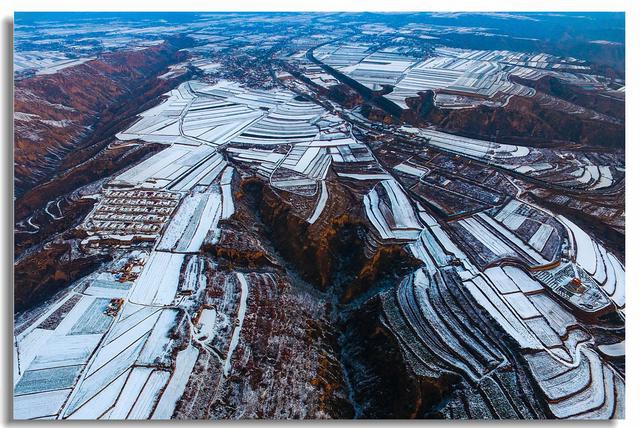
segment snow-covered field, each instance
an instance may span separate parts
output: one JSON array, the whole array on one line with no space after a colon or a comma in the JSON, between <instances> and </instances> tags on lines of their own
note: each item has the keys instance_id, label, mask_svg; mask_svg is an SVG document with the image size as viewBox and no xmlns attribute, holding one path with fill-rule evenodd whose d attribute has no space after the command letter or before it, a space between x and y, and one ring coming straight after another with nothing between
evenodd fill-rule
<instances>
[{"instance_id":1,"label":"snow-covered field","mask_svg":"<svg viewBox=\"0 0 640 428\"><path fill-rule=\"evenodd\" d=\"M129 298L131 302L143 305L168 305L172 303L178 287L180 269L184 260L185 254L175 254L167 252L156 251L152 253L133 289Z\"/></svg>"},{"instance_id":2,"label":"snow-covered field","mask_svg":"<svg viewBox=\"0 0 640 428\"><path fill-rule=\"evenodd\" d=\"M170 251L182 253L194 253L198 252L203 243L208 232L215 229L222 213L222 199L220 193L198 193L184 198L173 218L167 227L156 249L162 251Z\"/></svg>"}]
</instances>

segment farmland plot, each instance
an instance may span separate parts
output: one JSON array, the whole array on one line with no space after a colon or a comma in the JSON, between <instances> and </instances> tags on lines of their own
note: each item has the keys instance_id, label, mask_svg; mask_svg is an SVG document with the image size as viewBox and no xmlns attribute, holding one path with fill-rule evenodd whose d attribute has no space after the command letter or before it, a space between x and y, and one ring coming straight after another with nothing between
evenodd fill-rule
<instances>
[{"instance_id":1,"label":"farmland plot","mask_svg":"<svg viewBox=\"0 0 640 428\"><path fill-rule=\"evenodd\" d=\"M199 352L196 348L191 345L185 349L179 352L176 358L176 366L168 384L161 397L154 413L152 419L169 419L172 415L176 405L183 393L190 375L196 362Z\"/></svg>"},{"instance_id":2,"label":"farmland plot","mask_svg":"<svg viewBox=\"0 0 640 428\"><path fill-rule=\"evenodd\" d=\"M381 198L377 190L378 186L374 187L364 198L365 208L368 218L374 226L382 239L415 239L419 234L422 227L418 222L412 205L404 192L394 180L384 180L381 185L385 199Z\"/></svg>"},{"instance_id":3,"label":"farmland plot","mask_svg":"<svg viewBox=\"0 0 640 428\"><path fill-rule=\"evenodd\" d=\"M76 378L79 374L83 366L77 365L63 367L47 368L35 370L27 370L15 387L15 394L19 395L58 390L69 388L73 385Z\"/></svg>"},{"instance_id":4,"label":"farmland plot","mask_svg":"<svg viewBox=\"0 0 640 428\"><path fill-rule=\"evenodd\" d=\"M32 394L14 396L13 403L13 417L16 419L33 419L47 417L55 417L59 412L66 399L71 391L70 389L66 389Z\"/></svg>"},{"instance_id":5,"label":"farmland plot","mask_svg":"<svg viewBox=\"0 0 640 428\"><path fill-rule=\"evenodd\" d=\"M90 364L74 393L64 413L69 418L101 417L116 417L124 415L128 418L148 418L159 395L159 390L166 384L170 372L157 370L150 374L146 367L164 362L170 341L169 332L176 322L174 309L150 311L147 307L139 307L127 317L119 320ZM110 408L113 413L105 414Z\"/></svg>"},{"instance_id":6,"label":"farmland plot","mask_svg":"<svg viewBox=\"0 0 640 428\"><path fill-rule=\"evenodd\" d=\"M220 193L197 193L184 198L173 219L169 224L158 245L156 250L163 251L169 251L185 253L193 253L198 252L206 236L209 231L215 229L222 213L222 199Z\"/></svg>"},{"instance_id":7,"label":"farmland plot","mask_svg":"<svg viewBox=\"0 0 640 428\"><path fill-rule=\"evenodd\" d=\"M178 286L180 269L184 260L185 255L157 251L152 253L132 291L129 300L134 303L150 305L168 305L173 302Z\"/></svg>"}]
</instances>

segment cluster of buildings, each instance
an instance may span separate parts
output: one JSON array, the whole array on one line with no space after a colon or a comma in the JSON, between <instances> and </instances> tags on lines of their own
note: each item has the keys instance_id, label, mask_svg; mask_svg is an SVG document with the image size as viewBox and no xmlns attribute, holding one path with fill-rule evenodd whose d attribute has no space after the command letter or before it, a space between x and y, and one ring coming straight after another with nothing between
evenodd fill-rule
<instances>
[{"instance_id":1,"label":"cluster of buildings","mask_svg":"<svg viewBox=\"0 0 640 428\"><path fill-rule=\"evenodd\" d=\"M155 240L177 205L181 194L161 191L137 190L105 190L103 198L85 222L85 228L90 236L88 241L96 244L102 240L130 241L134 239L143 240Z\"/></svg>"}]
</instances>

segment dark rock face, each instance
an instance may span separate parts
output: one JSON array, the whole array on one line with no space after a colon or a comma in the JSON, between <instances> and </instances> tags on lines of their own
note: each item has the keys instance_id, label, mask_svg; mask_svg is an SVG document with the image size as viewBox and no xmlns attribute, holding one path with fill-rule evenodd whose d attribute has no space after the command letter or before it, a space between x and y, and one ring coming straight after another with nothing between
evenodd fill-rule
<instances>
[{"instance_id":1,"label":"dark rock face","mask_svg":"<svg viewBox=\"0 0 640 428\"><path fill-rule=\"evenodd\" d=\"M295 210L270 189L258 181L250 180L242 183L242 197L250 210L240 210L232 224L237 225L255 224L244 216L249 212L259 213L258 228L266 235L285 263L311 285L321 291L329 309L322 334L338 329L339 333L333 333L333 355L332 376L342 380L331 389L349 390L350 402L355 408L355 418L401 418L424 417L442 398L452 379L446 376L441 380L416 377L411 370L395 337L381 321L383 315L379 296L381 291L393 289L403 276L416 269L419 263L400 245L386 245L367 251L363 212L346 213L329 220L310 225L296 215ZM254 237L239 237L255 250L246 252L247 263L255 268L255 259L265 259L264 248ZM332 187L330 205L348 207L355 196L345 188ZM332 404L330 408L332 417L350 417L351 412L344 412L345 404ZM217 248L217 256L226 253Z\"/></svg>"},{"instance_id":2,"label":"dark rock face","mask_svg":"<svg viewBox=\"0 0 640 428\"><path fill-rule=\"evenodd\" d=\"M236 269L247 269L253 272L247 275L248 289L247 314L244 319L243 330L234 358L233 375L226 377L220 372L217 358L225 356L219 350L227 348L228 344L216 338L200 354L194 371L174 415L178 419L209 418L268 418L273 419L350 418L354 415L339 355L338 332L333 321L330 294L323 293L303 278L311 275L296 271L299 263L283 254L279 245L275 240L274 225L264 221L276 218L289 224L297 224L290 212L274 216L268 205L260 212L253 204L268 190L251 180L236 185L236 210L233 218L220 222L221 232L218 242L204 246L202 256L208 260L207 291L201 308L216 308L222 312L235 302L238 291L234 278ZM276 204L276 194L270 196Z\"/></svg>"},{"instance_id":3,"label":"dark rock face","mask_svg":"<svg viewBox=\"0 0 640 428\"><path fill-rule=\"evenodd\" d=\"M614 123L591 119L549 108L540 103L538 95L532 98L513 96L505 107L497 107L479 106L472 109L441 109L433 106L433 99L426 94L418 98L410 99L410 110L403 115L415 123L431 123L446 131L479 138L493 140L497 135L502 142L512 141L532 146L545 145L553 141L555 145L568 143L593 148L620 149L624 146L624 124ZM585 103L592 103L591 98L581 95L580 100ZM611 107L614 113L619 114L618 107Z\"/></svg>"},{"instance_id":4,"label":"dark rock face","mask_svg":"<svg viewBox=\"0 0 640 428\"><path fill-rule=\"evenodd\" d=\"M407 364L399 344L394 336L382 322L382 307L380 299L376 297L368 301L356 310L352 311L344 323L343 346L343 359L350 381L359 418L371 419L388 418L414 418L442 400L442 388L435 383L423 382L414 376Z\"/></svg>"},{"instance_id":5,"label":"dark rock face","mask_svg":"<svg viewBox=\"0 0 640 428\"><path fill-rule=\"evenodd\" d=\"M618 119L624 120L625 116L625 106L624 97L615 98L611 93L607 95L586 90L576 86L566 83L555 77L549 76L545 76L535 81L514 77L513 81L532 87L536 90L598 112Z\"/></svg>"},{"instance_id":6,"label":"dark rock face","mask_svg":"<svg viewBox=\"0 0 640 428\"><path fill-rule=\"evenodd\" d=\"M100 264L110 259L110 257L97 255L84 257L74 257L70 242L56 242L48 245L41 250L26 257L16 264L14 270L14 309L16 313L32 307L42 302L74 281L81 278L94 270Z\"/></svg>"}]
</instances>

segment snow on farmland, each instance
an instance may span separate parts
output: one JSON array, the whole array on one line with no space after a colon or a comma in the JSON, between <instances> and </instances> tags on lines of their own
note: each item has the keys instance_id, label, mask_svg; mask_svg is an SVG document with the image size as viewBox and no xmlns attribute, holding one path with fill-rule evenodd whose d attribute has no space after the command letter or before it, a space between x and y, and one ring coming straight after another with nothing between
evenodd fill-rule
<instances>
[{"instance_id":1,"label":"snow on farmland","mask_svg":"<svg viewBox=\"0 0 640 428\"><path fill-rule=\"evenodd\" d=\"M23 419L33 419L48 416L53 416L57 415L71 391L70 389L61 390L16 396L13 399L13 418L18 420Z\"/></svg>"},{"instance_id":2,"label":"snow on farmland","mask_svg":"<svg viewBox=\"0 0 640 428\"><path fill-rule=\"evenodd\" d=\"M501 269L511 278L511 279L518 287L524 294L530 293L534 293L540 291L544 289L542 285L536 280L529 276L525 271L520 268L512 266L506 266Z\"/></svg>"},{"instance_id":3,"label":"snow on farmland","mask_svg":"<svg viewBox=\"0 0 640 428\"><path fill-rule=\"evenodd\" d=\"M145 266L132 291L129 300L135 303L151 305L170 305L173 301L177 290L180 271L185 255L155 251L151 255Z\"/></svg>"},{"instance_id":4,"label":"snow on farmland","mask_svg":"<svg viewBox=\"0 0 640 428\"><path fill-rule=\"evenodd\" d=\"M337 175L341 177L346 178L352 179L360 181L373 180L377 181L380 180L388 180L393 178L391 176L385 173L364 174L348 173L337 173Z\"/></svg>"},{"instance_id":5,"label":"snow on farmland","mask_svg":"<svg viewBox=\"0 0 640 428\"><path fill-rule=\"evenodd\" d=\"M291 100L277 106L265 116L259 119L238 136L233 138L234 143L258 145L287 144L309 142L315 140L319 129L313 124L323 112L323 108L309 101L297 101Z\"/></svg>"},{"instance_id":6,"label":"snow on farmland","mask_svg":"<svg viewBox=\"0 0 640 428\"><path fill-rule=\"evenodd\" d=\"M502 327L505 331L517 341L522 348L527 349L543 349L543 345L540 342L530 331L511 307L507 305L491 286L481 277L477 277L470 281L465 281L464 284L471 293L481 307L483 307Z\"/></svg>"},{"instance_id":7,"label":"snow on farmland","mask_svg":"<svg viewBox=\"0 0 640 428\"><path fill-rule=\"evenodd\" d=\"M72 294L62 299L31 325L46 327L44 328L31 328L16 337L16 368L14 372L14 398L22 418L32 418L46 416L54 417L59 413L62 402L68 397L94 351L101 340L112 319L102 313L105 301L110 299L97 299L91 296L83 296ZM49 395L53 401L49 403L41 403ZM26 405L32 399L34 408L30 410ZM59 394L41 394L49 391L60 391ZM27 393L31 398L17 398Z\"/></svg>"},{"instance_id":8,"label":"snow on farmland","mask_svg":"<svg viewBox=\"0 0 640 428\"><path fill-rule=\"evenodd\" d=\"M99 333L103 333L107 330L113 319L113 318L105 314L110 299L106 298L96 298L91 303L84 313L80 316L75 324L71 328L68 334L73 335L83 335Z\"/></svg>"},{"instance_id":9,"label":"snow on farmland","mask_svg":"<svg viewBox=\"0 0 640 428\"><path fill-rule=\"evenodd\" d=\"M214 309L204 308L201 313L196 326L195 327L198 333L198 341L204 341L210 338L211 334L215 331L218 312Z\"/></svg>"},{"instance_id":10,"label":"snow on farmland","mask_svg":"<svg viewBox=\"0 0 640 428\"><path fill-rule=\"evenodd\" d=\"M614 181L610 166L601 166L597 168L599 168L600 174L599 178L595 184L591 189L594 190L610 187Z\"/></svg>"},{"instance_id":11,"label":"snow on farmland","mask_svg":"<svg viewBox=\"0 0 640 428\"><path fill-rule=\"evenodd\" d=\"M621 357L625 355L625 340L611 344L601 345L598 346L598 350L607 356L612 357Z\"/></svg>"},{"instance_id":12,"label":"snow on farmland","mask_svg":"<svg viewBox=\"0 0 640 428\"><path fill-rule=\"evenodd\" d=\"M230 82L223 81L214 86L202 87L194 82L185 82L175 89L166 94L167 98L163 103L142 113L138 121L116 136L123 141L137 139L149 142L166 143L176 143L188 145L198 145L202 144L223 145L266 113L249 104L241 101L235 94L243 92L237 85ZM216 91L220 96L213 95Z\"/></svg>"},{"instance_id":13,"label":"snow on farmland","mask_svg":"<svg viewBox=\"0 0 640 428\"><path fill-rule=\"evenodd\" d=\"M501 267L493 267L485 270L484 272L490 279L493 284L497 287L498 291L502 294L510 293L514 293L519 291L519 287L514 282L505 272Z\"/></svg>"},{"instance_id":14,"label":"snow on farmland","mask_svg":"<svg viewBox=\"0 0 640 428\"><path fill-rule=\"evenodd\" d=\"M146 419L150 418L153 411L159 398L161 391L165 386L169 380L170 374L168 371L155 370L151 374L144 387L137 399L128 416L128 419Z\"/></svg>"},{"instance_id":15,"label":"snow on farmland","mask_svg":"<svg viewBox=\"0 0 640 428\"><path fill-rule=\"evenodd\" d=\"M522 206L522 202L512 199L505 205L495 217L496 220L502 223L510 229L513 230L517 229L526 219L526 217L515 212Z\"/></svg>"},{"instance_id":16,"label":"snow on farmland","mask_svg":"<svg viewBox=\"0 0 640 428\"><path fill-rule=\"evenodd\" d=\"M87 371L88 377L107 364L119 355L122 351L126 349L140 338L145 337L149 334L156 324L162 311L158 311L151 316L132 326L117 336L111 335L105 339L105 344L100 350L92 362L90 367Z\"/></svg>"},{"instance_id":17,"label":"snow on farmland","mask_svg":"<svg viewBox=\"0 0 640 428\"><path fill-rule=\"evenodd\" d=\"M167 185L169 181L166 177L175 171L180 167L175 163L180 158L191 153L191 148L187 146L173 145L131 168L119 175L114 180L115 183L123 183L131 185L140 185L147 181L152 181L163 180Z\"/></svg>"},{"instance_id":18,"label":"snow on farmland","mask_svg":"<svg viewBox=\"0 0 640 428\"><path fill-rule=\"evenodd\" d=\"M35 370L27 370L17 383L14 389L14 394L19 395L50 391L65 389L72 387L76 378L82 370L82 365L73 365L69 366L55 367Z\"/></svg>"},{"instance_id":19,"label":"snow on farmland","mask_svg":"<svg viewBox=\"0 0 640 428\"><path fill-rule=\"evenodd\" d=\"M220 180L220 184L222 191L222 208L221 219L229 219L233 215L234 211L234 206L232 190L232 182L234 173L234 169L231 167L227 167L224 171Z\"/></svg>"},{"instance_id":20,"label":"snow on farmland","mask_svg":"<svg viewBox=\"0 0 640 428\"><path fill-rule=\"evenodd\" d=\"M419 237L413 242L408 245L414 256L423 262L430 273L436 272L438 268L446 266L449 258L428 228L424 228L420 233Z\"/></svg>"},{"instance_id":21,"label":"snow on farmland","mask_svg":"<svg viewBox=\"0 0 640 428\"><path fill-rule=\"evenodd\" d=\"M220 218L222 211L221 197L219 193L197 193L185 197L166 229L157 247L158 251L170 251L188 253L193 253L198 252L207 234L210 230L215 229Z\"/></svg>"},{"instance_id":22,"label":"snow on farmland","mask_svg":"<svg viewBox=\"0 0 640 428\"><path fill-rule=\"evenodd\" d=\"M121 392L127 378L128 372L126 372L121 374L93 397L91 399L80 406L72 413L67 418L72 420L77 419L87 420L85 419L98 419L113 406Z\"/></svg>"},{"instance_id":23,"label":"snow on farmland","mask_svg":"<svg viewBox=\"0 0 640 428\"><path fill-rule=\"evenodd\" d=\"M236 273L237 279L241 287L241 291L240 302L236 319L237 320L223 366L223 372L225 376L228 376L231 369L231 361L233 357L233 354L239 342L243 323L247 307L247 302L249 290L248 284L245 275L242 273Z\"/></svg>"},{"instance_id":24,"label":"snow on farmland","mask_svg":"<svg viewBox=\"0 0 640 428\"><path fill-rule=\"evenodd\" d=\"M474 217L464 219L460 219L458 223L463 226L466 230L491 252L498 256L515 255L515 251L500 239L491 231L486 228Z\"/></svg>"},{"instance_id":25,"label":"snow on farmland","mask_svg":"<svg viewBox=\"0 0 640 428\"><path fill-rule=\"evenodd\" d=\"M527 297L527 296L520 292L515 292L504 295L505 299L512 308L517 312L518 316L522 319L528 319L538 317L540 316L540 314Z\"/></svg>"},{"instance_id":26,"label":"snow on farmland","mask_svg":"<svg viewBox=\"0 0 640 428\"><path fill-rule=\"evenodd\" d=\"M394 315L386 311L389 322L395 327L400 327L400 323L408 328L399 331L394 328L394 332L404 345L406 350L422 361L429 361L431 369L435 364L474 382L480 381L504 362L504 357L494 345L486 341L486 337L474 328L461 311L457 311L454 301L456 296L450 292L456 287L446 281L444 271L437 272L433 275L427 273L425 269L419 269L414 274L405 277L395 291L395 300L384 300L385 309L392 309L389 305L393 304L395 308Z\"/></svg>"},{"instance_id":27,"label":"snow on farmland","mask_svg":"<svg viewBox=\"0 0 640 428\"><path fill-rule=\"evenodd\" d=\"M525 242L512 232L503 226L485 213L481 212L474 215L476 217L480 219L483 223L497 232L501 236L502 236L512 243L513 246L518 249L531 259L530 260L537 264L544 264L549 262L541 256L532 246Z\"/></svg>"},{"instance_id":28,"label":"snow on farmland","mask_svg":"<svg viewBox=\"0 0 640 428\"><path fill-rule=\"evenodd\" d=\"M395 180L384 180L382 184L391 202L392 213L397 227L400 228L420 228L420 225L417 220L412 205L404 191Z\"/></svg>"},{"instance_id":29,"label":"snow on farmland","mask_svg":"<svg viewBox=\"0 0 640 428\"><path fill-rule=\"evenodd\" d=\"M157 318L160 310L159 308L136 304L129 301L125 304L121 315L106 336L105 343L108 343L112 340L126 334L131 329L143 323L147 322L146 320L150 318L152 319L151 323L153 324Z\"/></svg>"},{"instance_id":30,"label":"snow on farmland","mask_svg":"<svg viewBox=\"0 0 640 428\"><path fill-rule=\"evenodd\" d=\"M54 333L49 330L37 328L17 337L16 346L16 361L17 359L16 369L14 372L14 385L18 380L33 360L37 356L40 349L47 341L47 339Z\"/></svg>"},{"instance_id":31,"label":"snow on farmland","mask_svg":"<svg viewBox=\"0 0 640 428\"><path fill-rule=\"evenodd\" d=\"M574 315L546 294L544 293L539 293L528 296L532 303L542 315L554 330L558 336L564 337L567 333L567 329L576 325L577 321Z\"/></svg>"},{"instance_id":32,"label":"snow on farmland","mask_svg":"<svg viewBox=\"0 0 640 428\"><path fill-rule=\"evenodd\" d=\"M191 190L197 185L209 186L216 179L220 172L226 165L222 155L216 153L207 156L203 159L196 158L196 162L192 165L185 165L190 169L174 178L168 186L168 189L182 192ZM187 162L193 162L193 160L187 160Z\"/></svg>"},{"instance_id":33,"label":"snow on farmland","mask_svg":"<svg viewBox=\"0 0 640 428\"><path fill-rule=\"evenodd\" d=\"M624 400L624 393L616 388L616 383L621 381L620 377L607 365L602 362L594 351L586 347L582 347L577 359L577 365L567 367L550 358L545 354L539 353L528 356L527 360L545 395L552 401L549 406L552 413L558 418L567 418L571 417L600 419L613 417L617 413L621 411L618 407ZM621 395L615 399L619 392Z\"/></svg>"},{"instance_id":34,"label":"snow on farmland","mask_svg":"<svg viewBox=\"0 0 640 428\"><path fill-rule=\"evenodd\" d=\"M558 220L565 225L571 238L571 243L576 259L577 264L581 266L588 273L592 275L595 273L597 264L596 253L591 237L579 227L562 215L558 215Z\"/></svg>"},{"instance_id":35,"label":"snow on farmland","mask_svg":"<svg viewBox=\"0 0 640 428\"><path fill-rule=\"evenodd\" d=\"M63 417L70 415L80 408L83 405L91 400L105 388L129 369L134 363L148 336L149 335L145 335L135 341L122 350L106 363L99 367L94 367L94 363L90 363L89 369L91 372L82 378L73 392L63 411ZM99 351L98 356L108 348L103 348Z\"/></svg>"},{"instance_id":36,"label":"snow on farmland","mask_svg":"<svg viewBox=\"0 0 640 428\"><path fill-rule=\"evenodd\" d=\"M137 398L140 394L150 375L153 371L153 368L149 367L134 367L130 372L119 396L114 405L112 410L109 414L109 419L126 419Z\"/></svg>"},{"instance_id":37,"label":"snow on farmland","mask_svg":"<svg viewBox=\"0 0 640 428\"><path fill-rule=\"evenodd\" d=\"M163 309L154 325L142 351L135 363L143 366L161 363L162 362L168 363L168 357L170 342L171 342L170 335L171 330L178 324L178 313L177 309Z\"/></svg>"},{"instance_id":38,"label":"snow on farmland","mask_svg":"<svg viewBox=\"0 0 640 428\"><path fill-rule=\"evenodd\" d=\"M411 203L402 189L395 180L384 180L381 187L382 193L378 193L378 186L376 186L364 197L365 209L368 218L378 232L382 239L416 239L422 228L416 217ZM387 202L379 196L382 195L390 202Z\"/></svg>"},{"instance_id":39,"label":"snow on farmland","mask_svg":"<svg viewBox=\"0 0 640 428\"><path fill-rule=\"evenodd\" d=\"M198 349L190 344L187 348L179 352L176 358L175 369L172 374L169 383L163 393L153 414L152 419L170 419L177 403L184 391L188 380L195 365L199 353Z\"/></svg>"},{"instance_id":40,"label":"snow on farmland","mask_svg":"<svg viewBox=\"0 0 640 428\"><path fill-rule=\"evenodd\" d=\"M505 158L515 158L524 157L528 155L530 151L527 147L521 146L494 143L489 141L454 135L438 131L426 129L420 129L418 134L429 139L429 143L442 149L456 153L480 159L484 159L491 160Z\"/></svg>"},{"instance_id":41,"label":"snow on farmland","mask_svg":"<svg viewBox=\"0 0 640 428\"><path fill-rule=\"evenodd\" d=\"M623 308L625 307L625 270L622 264L615 256L610 253L606 253L606 256L609 262L608 266L612 267L612 274L608 273L608 277L609 276L615 277L615 286L613 292L611 292L610 296L617 306Z\"/></svg>"},{"instance_id":42,"label":"snow on farmland","mask_svg":"<svg viewBox=\"0 0 640 428\"><path fill-rule=\"evenodd\" d=\"M319 197L315 207L314 211L308 219L307 218L308 223L313 224L319 218L323 211L326 205L328 198L328 190L324 179L321 183L321 189Z\"/></svg>"},{"instance_id":43,"label":"snow on farmland","mask_svg":"<svg viewBox=\"0 0 640 428\"><path fill-rule=\"evenodd\" d=\"M530 238L528 242L536 251L541 252L545 246L549 238L554 231L553 227L547 224L540 224L534 235Z\"/></svg>"},{"instance_id":44,"label":"snow on farmland","mask_svg":"<svg viewBox=\"0 0 640 428\"><path fill-rule=\"evenodd\" d=\"M34 360L29 366L29 370L36 370L61 366L72 365L81 365L86 363L90 355L96 347L103 335L99 334L89 334L87 335L56 335L50 338Z\"/></svg>"},{"instance_id":45,"label":"snow on farmland","mask_svg":"<svg viewBox=\"0 0 640 428\"><path fill-rule=\"evenodd\" d=\"M420 178L421 177L429 171L410 165L406 162L394 166L394 170L410 175Z\"/></svg>"}]
</instances>

